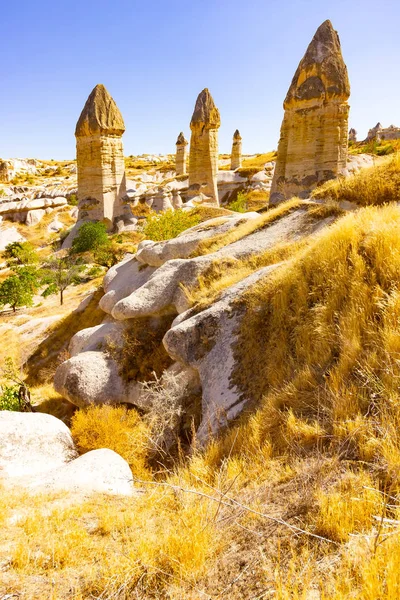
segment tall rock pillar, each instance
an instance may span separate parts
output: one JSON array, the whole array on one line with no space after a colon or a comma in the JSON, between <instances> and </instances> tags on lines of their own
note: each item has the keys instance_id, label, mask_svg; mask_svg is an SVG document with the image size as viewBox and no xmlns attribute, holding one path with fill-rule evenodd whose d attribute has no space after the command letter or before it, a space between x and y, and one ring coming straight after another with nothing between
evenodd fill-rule
<instances>
[{"instance_id":1,"label":"tall rock pillar","mask_svg":"<svg viewBox=\"0 0 400 600\"><path fill-rule=\"evenodd\" d=\"M187 147L188 143L184 136L183 132L181 132L178 137L176 143L176 174L177 176L181 175L185 175L187 172Z\"/></svg>"},{"instance_id":2,"label":"tall rock pillar","mask_svg":"<svg viewBox=\"0 0 400 600\"><path fill-rule=\"evenodd\" d=\"M231 156L231 170L235 170L241 167L242 163L242 139L239 130L235 130L233 137L233 140Z\"/></svg>"},{"instance_id":3,"label":"tall rock pillar","mask_svg":"<svg viewBox=\"0 0 400 600\"><path fill-rule=\"evenodd\" d=\"M342 57L339 36L328 19L318 29L297 69L284 102L284 118L282 122L276 167L271 189L271 204L293 196L307 197L312 189L322 182L334 178L346 167L348 139L348 120L350 87L346 67Z\"/></svg>"},{"instance_id":4,"label":"tall rock pillar","mask_svg":"<svg viewBox=\"0 0 400 600\"><path fill-rule=\"evenodd\" d=\"M207 201L219 205L217 185L218 159L218 131L220 124L220 116L219 112L207 87L198 96L190 125L191 129L191 134L189 164L189 193L188 197L193 197L203 193L207 197Z\"/></svg>"},{"instance_id":5,"label":"tall rock pillar","mask_svg":"<svg viewBox=\"0 0 400 600\"><path fill-rule=\"evenodd\" d=\"M121 200L126 193L125 165L123 152L122 137L125 130L123 118L115 102L103 85L99 84L93 90L88 98L77 123L75 132L77 149L78 195L79 219L106 220L112 224L115 218L122 215L124 211L124 204Z\"/></svg>"}]
</instances>

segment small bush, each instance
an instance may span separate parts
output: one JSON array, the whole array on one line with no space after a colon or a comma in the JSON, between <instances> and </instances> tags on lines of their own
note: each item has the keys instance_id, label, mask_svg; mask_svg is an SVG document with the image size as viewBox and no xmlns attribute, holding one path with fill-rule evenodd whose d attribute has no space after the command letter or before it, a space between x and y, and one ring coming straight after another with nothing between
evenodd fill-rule
<instances>
[{"instance_id":1,"label":"small bush","mask_svg":"<svg viewBox=\"0 0 400 600\"><path fill-rule=\"evenodd\" d=\"M231 210L235 212L242 213L246 212L248 210L247 203L247 198L246 194L240 191L239 190L236 200L231 203L228 207Z\"/></svg>"},{"instance_id":2,"label":"small bush","mask_svg":"<svg viewBox=\"0 0 400 600\"><path fill-rule=\"evenodd\" d=\"M192 211L188 212L181 210L174 211L170 210L147 218L143 232L147 240L159 241L171 239L176 237L182 232L200 223L200 219L197 214L193 214Z\"/></svg>"},{"instance_id":3,"label":"small bush","mask_svg":"<svg viewBox=\"0 0 400 600\"><path fill-rule=\"evenodd\" d=\"M104 406L92 406L86 409L78 410L72 418L71 427L71 433L81 453L85 453L91 450L103 448L108 448L120 454L129 464L134 475L140 478L146 478L149 474L146 464L148 452L148 440L149 430L147 425L142 420L137 412L133 409L103 405Z\"/></svg>"},{"instance_id":4,"label":"small bush","mask_svg":"<svg viewBox=\"0 0 400 600\"><path fill-rule=\"evenodd\" d=\"M72 253L81 253L91 251L95 251L108 244L109 240L106 231L106 227L104 223L98 222L87 222L80 227L79 231L72 244Z\"/></svg>"},{"instance_id":5,"label":"small bush","mask_svg":"<svg viewBox=\"0 0 400 600\"><path fill-rule=\"evenodd\" d=\"M68 204L71 206L76 206L78 205L78 201L77 196L76 194L71 194L68 199Z\"/></svg>"},{"instance_id":6,"label":"small bush","mask_svg":"<svg viewBox=\"0 0 400 600\"><path fill-rule=\"evenodd\" d=\"M5 385L0 388L0 410L19 411L20 406L19 402L19 398L18 394L20 386L16 385Z\"/></svg>"}]
</instances>

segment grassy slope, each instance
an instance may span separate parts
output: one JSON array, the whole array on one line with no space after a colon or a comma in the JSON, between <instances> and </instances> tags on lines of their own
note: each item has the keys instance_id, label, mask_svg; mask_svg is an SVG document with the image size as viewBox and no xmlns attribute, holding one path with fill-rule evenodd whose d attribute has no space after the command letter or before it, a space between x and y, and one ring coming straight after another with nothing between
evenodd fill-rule
<instances>
[{"instance_id":1,"label":"grassy slope","mask_svg":"<svg viewBox=\"0 0 400 600\"><path fill-rule=\"evenodd\" d=\"M254 397L254 408L204 451L195 449L191 457L182 457L168 473L158 465L158 473L140 484L146 492L136 501L95 497L79 505L62 495L31 498L17 491L2 493L0 517L6 542L0 550L0 559L8 565L2 573L6 592L21 591L21 598L191 598L256 598L396 600L400 584L400 535L389 535L397 529L400 457L399 363L400 313L400 210L394 205L365 208L341 218L311 241L291 247L269 280L256 285L244 298L246 309L235 350L237 358L236 384ZM100 447L112 428L119 433L118 417L109 428L110 415L98 411L94 420L80 413L80 431L95 431ZM139 444L142 461L143 427L131 426L132 445L124 453Z\"/></svg>"}]
</instances>

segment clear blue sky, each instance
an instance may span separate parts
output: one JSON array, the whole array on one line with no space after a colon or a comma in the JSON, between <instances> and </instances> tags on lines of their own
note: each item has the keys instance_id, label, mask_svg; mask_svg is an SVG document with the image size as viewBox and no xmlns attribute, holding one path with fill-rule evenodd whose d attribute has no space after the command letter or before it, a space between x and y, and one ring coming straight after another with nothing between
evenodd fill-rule
<instances>
[{"instance_id":1,"label":"clear blue sky","mask_svg":"<svg viewBox=\"0 0 400 600\"><path fill-rule=\"evenodd\" d=\"M276 147L283 113L282 103L294 72L317 27L328 17L339 32L352 86L350 123L362 136L379 120L383 125L400 124L399 88L400 26L400 0L151 0L69 0L65 2L50 0L22 0L7 2L1 2L1 30L0 157L30 157L66 159L75 157L74 127L87 97L96 83L103 83L117 102L126 123L125 154L174 152L176 136L182 130L190 136L189 124L197 94L205 87L209 88L221 113L220 152L230 152L233 131L239 127L243 138L243 150L247 153L267 151Z\"/></svg>"}]
</instances>

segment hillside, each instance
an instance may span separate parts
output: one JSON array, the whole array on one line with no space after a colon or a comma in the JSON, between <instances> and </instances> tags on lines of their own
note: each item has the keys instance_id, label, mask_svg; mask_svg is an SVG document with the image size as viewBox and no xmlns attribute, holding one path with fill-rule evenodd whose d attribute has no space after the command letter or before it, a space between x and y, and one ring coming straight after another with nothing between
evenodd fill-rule
<instances>
[{"instance_id":1,"label":"hillside","mask_svg":"<svg viewBox=\"0 0 400 600\"><path fill-rule=\"evenodd\" d=\"M3 346L4 358L17 346L26 350L24 361L34 403L67 420L80 455L104 447L115 451L128 461L133 474L133 493L127 495L89 494L39 486L36 492L4 479L0 510L4 543L0 548L1 592L25 598L263 598L397 598L398 585L398 436L398 310L400 215L397 190L398 162L396 155L345 180L318 188L310 201L294 199L259 213L203 208L177 237L162 232L186 226L182 211L148 218L154 240L143 242L136 232L124 234L124 243L139 248L109 269L102 290L73 314L82 298L101 284L102 276L69 288L64 306L58 309L55 295L22 312L31 322L39 348L30 351L31 333L17 331L24 325L21 314L2 313L2 327L23 336ZM38 319L57 317L48 330L38 330ZM110 407L113 393L124 404ZM56 368L56 394L50 386Z\"/></svg>"}]
</instances>

